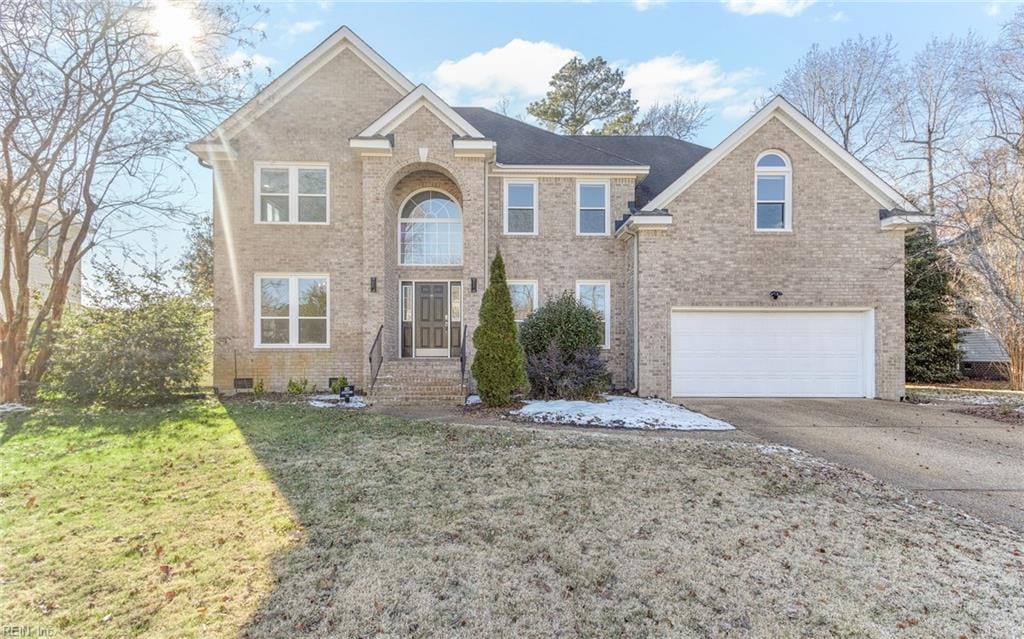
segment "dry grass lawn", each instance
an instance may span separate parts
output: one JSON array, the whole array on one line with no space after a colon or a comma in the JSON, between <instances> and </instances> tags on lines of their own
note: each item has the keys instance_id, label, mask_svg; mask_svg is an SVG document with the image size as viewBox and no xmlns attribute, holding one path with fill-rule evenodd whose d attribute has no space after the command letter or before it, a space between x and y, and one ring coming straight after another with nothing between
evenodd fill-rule
<instances>
[{"instance_id":1,"label":"dry grass lawn","mask_svg":"<svg viewBox=\"0 0 1024 639\"><path fill-rule=\"evenodd\" d=\"M511 636L904 637L1014 637L1024 628L1024 540L1016 533L996 530L853 473L779 450L719 442L502 427L436 426L365 413L240 402L206 403L130 412L46 409L26 417L7 417L0 443L4 469L0 482L0 624L52 628L57 637Z\"/></svg>"}]
</instances>

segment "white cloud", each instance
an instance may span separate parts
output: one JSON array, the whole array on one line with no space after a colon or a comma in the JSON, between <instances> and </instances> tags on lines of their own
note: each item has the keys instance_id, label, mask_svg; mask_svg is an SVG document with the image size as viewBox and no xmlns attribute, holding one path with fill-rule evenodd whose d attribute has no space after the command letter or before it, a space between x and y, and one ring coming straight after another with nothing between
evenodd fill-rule
<instances>
[{"instance_id":1,"label":"white cloud","mask_svg":"<svg viewBox=\"0 0 1024 639\"><path fill-rule=\"evenodd\" d=\"M789 17L793 17L799 14L816 2L816 0L721 0L727 10L747 16L765 14L775 14Z\"/></svg>"},{"instance_id":2,"label":"white cloud","mask_svg":"<svg viewBox=\"0 0 1024 639\"><path fill-rule=\"evenodd\" d=\"M834 13L829 17L829 21L835 23L841 22L845 22L849 21L849 17L841 10Z\"/></svg>"},{"instance_id":3,"label":"white cloud","mask_svg":"<svg viewBox=\"0 0 1024 639\"><path fill-rule=\"evenodd\" d=\"M634 7L637 11L643 12L655 6L667 4L668 0L633 0L632 3Z\"/></svg>"},{"instance_id":4,"label":"white cloud","mask_svg":"<svg viewBox=\"0 0 1024 639\"><path fill-rule=\"evenodd\" d=\"M493 107L499 100L506 98L515 103L543 96L546 92L551 76L574 56L580 56L578 52L549 42L514 39L505 45L482 52L475 52L458 60L445 60L433 71L431 86L447 101L455 103L468 103Z\"/></svg>"},{"instance_id":5,"label":"white cloud","mask_svg":"<svg viewBox=\"0 0 1024 639\"><path fill-rule=\"evenodd\" d=\"M254 71L259 71L272 66L278 62L274 58L257 53L246 53L240 50L236 50L229 56L226 61L229 66L240 67L250 62Z\"/></svg>"},{"instance_id":6,"label":"white cloud","mask_svg":"<svg viewBox=\"0 0 1024 639\"><path fill-rule=\"evenodd\" d=\"M1002 8L1000 2L990 2L985 9L985 13L989 16L994 17L998 16L1001 12Z\"/></svg>"},{"instance_id":7,"label":"white cloud","mask_svg":"<svg viewBox=\"0 0 1024 639\"><path fill-rule=\"evenodd\" d=\"M288 25L287 34L293 36L311 32L321 25L323 21L315 20L311 20L307 21L298 21Z\"/></svg>"},{"instance_id":8,"label":"white cloud","mask_svg":"<svg viewBox=\"0 0 1024 639\"><path fill-rule=\"evenodd\" d=\"M630 89L642 109L655 103L669 101L676 97L693 98L709 103L724 102L741 93L757 73L752 68L729 72L723 71L716 60L693 62L678 54L654 58L628 66L624 69L625 75L625 87Z\"/></svg>"}]
</instances>

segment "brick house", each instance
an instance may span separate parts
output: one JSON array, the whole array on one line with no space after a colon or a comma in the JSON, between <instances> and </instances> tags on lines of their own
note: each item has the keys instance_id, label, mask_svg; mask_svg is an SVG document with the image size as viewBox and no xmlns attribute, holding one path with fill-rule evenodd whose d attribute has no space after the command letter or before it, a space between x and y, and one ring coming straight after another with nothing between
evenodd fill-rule
<instances>
[{"instance_id":1,"label":"brick house","mask_svg":"<svg viewBox=\"0 0 1024 639\"><path fill-rule=\"evenodd\" d=\"M781 98L775 98L714 149L660 136L564 137L475 106L453 109L425 85L415 86L350 30L343 26L212 132L188 147L214 173L215 385L225 391L262 380L268 390L281 390L290 379L304 378L322 388L341 374L382 401L458 401L464 391L460 362L473 360L471 337L494 252L502 251L518 316L565 290L573 291L604 317L604 348L615 387L655 396L840 396L900 398L904 385L903 233L923 220L904 199Z\"/></svg>"}]
</instances>

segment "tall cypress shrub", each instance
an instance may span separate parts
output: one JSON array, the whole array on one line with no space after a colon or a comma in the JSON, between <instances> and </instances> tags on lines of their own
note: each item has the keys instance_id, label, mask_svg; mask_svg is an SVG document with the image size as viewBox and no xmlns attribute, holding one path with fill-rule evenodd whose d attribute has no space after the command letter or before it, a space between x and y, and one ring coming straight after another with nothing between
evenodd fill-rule
<instances>
[{"instance_id":1,"label":"tall cypress shrub","mask_svg":"<svg viewBox=\"0 0 1024 639\"><path fill-rule=\"evenodd\" d=\"M952 316L951 266L947 257L941 253L933 236L929 231L925 230L907 235L905 246L906 258L905 277L906 375L909 382L954 382L959 376L959 353L957 347L956 323Z\"/></svg>"},{"instance_id":2,"label":"tall cypress shrub","mask_svg":"<svg viewBox=\"0 0 1024 639\"><path fill-rule=\"evenodd\" d=\"M479 324L473 334L473 343L476 350L471 370L476 381L478 393L486 406L503 406L510 403L512 392L526 385L525 365L523 351L517 339L517 332L511 299L507 284L503 260L499 250L491 263L489 284L484 294L479 314Z\"/></svg>"}]
</instances>

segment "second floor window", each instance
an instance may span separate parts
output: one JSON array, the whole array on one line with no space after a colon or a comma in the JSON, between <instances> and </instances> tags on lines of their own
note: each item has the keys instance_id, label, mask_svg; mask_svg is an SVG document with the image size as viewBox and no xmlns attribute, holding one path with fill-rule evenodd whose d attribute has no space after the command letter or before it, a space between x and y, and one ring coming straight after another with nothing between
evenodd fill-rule
<instances>
[{"instance_id":1,"label":"second floor window","mask_svg":"<svg viewBox=\"0 0 1024 639\"><path fill-rule=\"evenodd\" d=\"M607 235L609 231L609 222L608 217L609 205L608 182L577 182L577 235Z\"/></svg>"},{"instance_id":2,"label":"second floor window","mask_svg":"<svg viewBox=\"0 0 1024 639\"><path fill-rule=\"evenodd\" d=\"M291 166L276 164L256 164L256 195L257 223L271 223L325 224L328 220L328 170L326 165L310 165Z\"/></svg>"},{"instance_id":3,"label":"second floor window","mask_svg":"<svg viewBox=\"0 0 1024 639\"><path fill-rule=\"evenodd\" d=\"M755 187L756 191L755 216L755 229L759 231L786 231L791 229L792 218L791 195L791 169L788 159L780 152L771 151L760 154L755 165Z\"/></svg>"},{"instance_id":4,"label":"second floor window","mask_svg":"<svg viewBox=\"0 0 1024 639\"><path fill-rule=\"evenodd\" d=\"M505 185L505 200L504 233L512 235L534 235L538 233L537 216L537 181L507 181Z\"/></svg>"}]
</instances>

